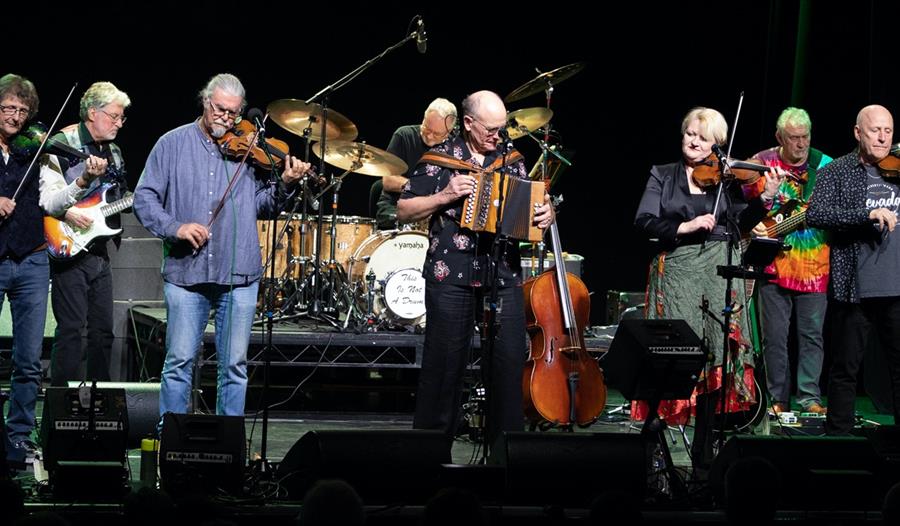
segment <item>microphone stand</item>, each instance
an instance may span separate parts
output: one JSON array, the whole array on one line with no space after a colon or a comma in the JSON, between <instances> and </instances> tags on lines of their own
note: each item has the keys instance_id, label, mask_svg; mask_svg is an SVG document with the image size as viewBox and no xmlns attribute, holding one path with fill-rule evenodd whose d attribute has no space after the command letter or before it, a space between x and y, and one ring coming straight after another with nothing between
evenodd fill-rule
<instances>
[{"instance_id":1,"label":"microphone stand","mask_svg":"<svg viewBox=\"0 0 900 526\"><path fill-rule=\"evenodd\" d=\"M327 121L329 96L350 83L367 70L386 56L417 36L417 31L413 30L402 39L355 68L332 84L326 86L305 101L308 105L322 98L323 116L322 131L317 148L320 148L320 174L324 173L325 162L324 156L327 139ZM320 266L321 262L321 247L323 210L321 205L318 213L319 221L317 226L316 255L313 276L313 299L307 311L311 318L319 319L323 311L321 300L322 287ZM328 187L335 187L334 179ZM335 322L325 319L335 327ZM334 270L332 265L331 271L332 279Z\"/></svg>"},{"instance_id":2,"label":"microphone stand","mask_svg":"<svg viewBox=\"0 0 900 526\"><path fill-rule=\"evenodd\" d=\"M484 319L482 323L482 369L482 381L485 386L484 405L482 463L486 463L491 445L489 429L492 419L490 402L493 395L493 381L492 361L497 335L500 325L498 316L502 311L502 304L499 298L499 267L501 259L506 252L509 237L502 233L502 215L507 178L506 159L512 148L512 143L505 129L500 129L501 143L497 146L501 150L502 160L500 170L498 200L495 224L495 233L492 245L492 253L488 261L486 282L490 288L488 303L484 306Z\"/></svg>"},{"instance_id":3,"label":"microphone stand","mask_svg":"<svg viewBox=\"0 0 900 526\"><path fill-rule=\"evenodd\" d=\"M269 271L271 287L267 287L264 311L266 320L265 327L265 345L262 352L264 360L263 369L263 387L261 395L261 403L263 407L260 454L260 458L255 461L259 473L269 475L271 471L267 456L267 446L269 415L268 396L270 385L271 352L273 348L274 314L275 304L275 260L274 256L280 236L278 230L278 218L282 210L282 206L278 205L277 195L279 190L278 172L273 158L265 142L263 127L257 124L259 132L257 139L261 148L265 152L271 167L269 174L270 183L273 187L273 200L276 204L273 211L271 230L271 243L269 253L270 264ZM282 204L292 197L288 194Z\"/></svg>"}]
</instances>

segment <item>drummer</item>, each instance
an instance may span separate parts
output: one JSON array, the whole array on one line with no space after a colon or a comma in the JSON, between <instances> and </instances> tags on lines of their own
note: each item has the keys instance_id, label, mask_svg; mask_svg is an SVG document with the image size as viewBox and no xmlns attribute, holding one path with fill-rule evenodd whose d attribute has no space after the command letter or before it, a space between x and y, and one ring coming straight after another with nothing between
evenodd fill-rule
<instances>
[{"instance_id":1,"label":"drummer","mask_svg":"<svg viewBox=\"0 0 900 526\"><path fill-rule=\"evenodd\" d=\"M403 175L387 175L382 178L383 188L377 204L376 222L379 230L398 229L397 214L397 203L403 188L422 155L432 147L443 142L448 138L456 123L457 117L457 110L455 105L447 99L437 98L431 102L425 111L422 123L418 125L407 125L399 127L392 135L387 151L406 162L409 170Z\"/></svg>"}]
</instances>

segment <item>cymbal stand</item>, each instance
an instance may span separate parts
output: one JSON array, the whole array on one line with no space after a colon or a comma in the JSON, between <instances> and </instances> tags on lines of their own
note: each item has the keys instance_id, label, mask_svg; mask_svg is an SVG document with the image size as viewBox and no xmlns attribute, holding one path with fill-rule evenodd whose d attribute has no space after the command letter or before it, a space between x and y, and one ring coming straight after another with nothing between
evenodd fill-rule
<instances>
[{"instance_id":1,"label":"cymbal stand","mask_svg":"<svg viewBox=\"0 0 900 526\"><path fill-rule=\"evenodd\" d=\"M298 245L300 250L300 254L298 262L299 266L299 273L297 292L299 296L298 301L298 308L303 309L308 307L307 275L309 260L309 255L303 254L306 246L306 237L308 234L308 210L307 195L312 192L308 185L309 174L304 174L301 180L300 187L301 194L297 203L295 203L295 209L299 203L301 206L300 217L299 236ZM302 137L305 145L304 150L304 159L307 163L309 160L312 127L315 117L311 117L309 126L304 129Z\"/></svg>"},{"instance_id":2,"label":"cymbal stand","mask_svg":"<svg viewBox=\"0 0 900 526\"><path fill-rule=\"evenodd\" d=\"M327 85L318 92L306 100L307 104L315 102L321 98L323 121L321 129L321 135L317 147L321 148L320 163L320 174L324 173L325 162L324 155L327 138L328 99L330 95L347 85L391 52L417 37L417 31L413 28L416 22L423 18L417 14L410 22L408 30L403 39L390 46L377 55L355 68L332 84ZM321 235L317 240L316 262L314 270L314 296L309 311L310 316L315 317L319 316L322 311L321 300L319 292L321 288L320 269L321 258L320 253ZM322 217L321 206L318 215ZM321 221L318 229L321 234ZM333 181L329 187L334 185Z\"/></svg>"}]
</instances>

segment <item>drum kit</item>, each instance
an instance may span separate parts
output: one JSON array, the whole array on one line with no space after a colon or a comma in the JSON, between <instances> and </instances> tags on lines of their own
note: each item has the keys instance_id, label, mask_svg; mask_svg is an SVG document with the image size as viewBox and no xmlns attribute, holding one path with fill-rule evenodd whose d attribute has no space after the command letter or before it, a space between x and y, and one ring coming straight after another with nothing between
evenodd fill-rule
<instances>
[{"instance_id":1,"label":"drum kit","mask_svg":"<svg viewBox=\"0 0 900 526\"><path fill-rule=\"evenodd\" d=\"M406 162L389 152L356 140L358 133L356 125L339 112L297 99L280 99L267 106L267 117L289 132L303 138L311 153L328 165L344 172L325 179L310 175L304 178L288 212L281 212L275 221L259 219L257 226L262 259L265 269L260 289L260 316L283 320L307 316L326 320L336 328L360 331L376 331L384 327L414 331L423 329L425 321L425 279L422 272L429 241L422 224L417 230L403 229L377 231L374 218L338 214L340 189L344 178L351 173L376 177L407 175ZM507 130L511 139L521 138L548 125L554 113L549 108L537 107L509 112ZM542 74L513 91L505 100L511 102L548 89L578 72L584 65L579 63ZM325 214L320 203L330 193L331 211ZM315 180L319 180L322 187L316 189Z\"/></svg>"}]
</instances>

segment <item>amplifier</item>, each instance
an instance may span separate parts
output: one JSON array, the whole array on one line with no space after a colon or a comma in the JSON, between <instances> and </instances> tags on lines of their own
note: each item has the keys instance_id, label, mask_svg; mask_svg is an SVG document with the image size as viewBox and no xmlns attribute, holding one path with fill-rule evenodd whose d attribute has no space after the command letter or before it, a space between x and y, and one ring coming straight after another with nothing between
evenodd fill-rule
<instances>
[{"instance_id":1,"label":"amplifier","mask_svg":"<svg viewBox=\"0 0 900 526\"><path fill-rule=\"evenodd\" d=\"M243 483L243 475L246 459L244 416L197 415L166 413L163 418L159 462L162 488L174 495L202 492L213 493L224 490L232 494L240 493Z\"/></svg>"},{"instance_id":2,"label":"amplifier","mask_svg":"<svg viewBox=\"0 0 900 526\"><path fill-rule=\"evenodd\" d=\"M623 292L611 290L607 292L606 303L606 318L604 323L608 325L614 325L620 322L624 318L644 318L644 312L645 292Z\"/></svg>"},{"instance_id":3,"label":"amplifier","mask_svg":"<svg viewBox=\"0 0 900 526\"><path fill-rule=\"evenodd\" d=\"M607 383L620 391L627 400L648 400L685 399L689 397L699 378L699 374L707 359L699 338L684 320L659 320L625 319L619 324L616 335L602 364Z\"/></svg>"},{"instance_id":4,"label":"amplifier","mask_svg":"<svg viewBox=\"0 0 900 526\"><path fill-rule=\"evenodd\" d=\"M521 263L523 278L533 277L537 275L540 264L539 259L530 257L530 250L522 250ZM580 278L583 276L584 257L576 254L565 254L564 256L566 271ZM544 266L545 271L555 267L555 259L551 252L545 259Z\"/></svg>"},{"instance_id":5,"label":"amplifier","mask_svg":"<svg viewBox=\"0 0 900 526\"><path fill-rule=\"evenodd\" d=\"M95 388L86 385L78 388L60 387L47 388L41 424L41 437L45 468L52 473L62 461L108 461L121 463L125 462L128 416L125 389Z\"/></svg>"}]
</instances>

